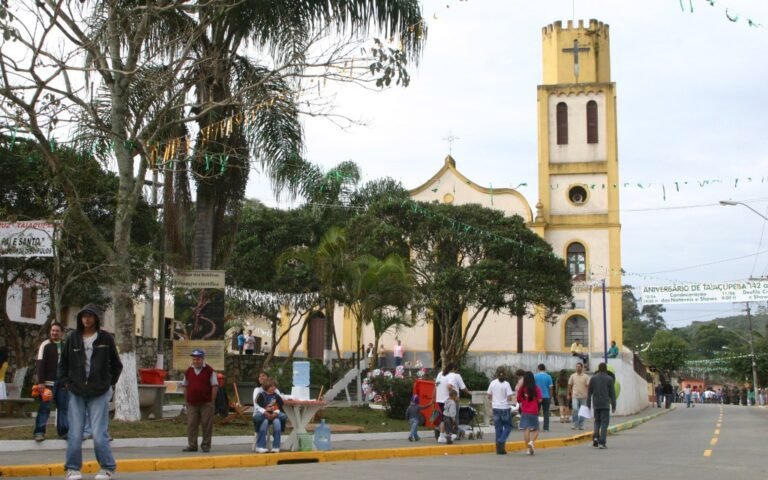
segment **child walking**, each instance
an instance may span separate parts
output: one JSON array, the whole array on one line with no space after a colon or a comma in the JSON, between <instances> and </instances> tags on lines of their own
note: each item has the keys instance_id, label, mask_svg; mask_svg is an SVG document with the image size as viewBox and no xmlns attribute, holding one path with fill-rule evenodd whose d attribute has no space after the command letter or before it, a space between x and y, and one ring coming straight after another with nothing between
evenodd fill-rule
<instances>
[{"instance_id":1,"label":"child walking","mask_svg":"<svg viewBox=\"0 0 768 480\"><path fill-rule=\"evenodd\" d=\"M534 455L535 448L534 444L539 432L538 419L539 404L541 403L542 395L540 388L536 385L534 377L532 372L529 371L524 373L522 385L518 389L516 393L517 399L520 404L521 419L520 424L520 428L524 430L524 441L528 447L527 454Z\"/></svg>"},{"instance_id":2,"label":"child walking","mask_svg":"<svg viewBox=\"0 0 768 480\"><path fill-rule=\"evenodd\" d=\"M450 389L449 398L445 401L443 413L443 417L445 436L447 444L452 444L455 437L454 432L456 425L456 420L458 409L457 403L458 401L458 393L455 389Z\"/></svg>"},{"instance_id":3,"label":"child walking","mask_svg":"<svg viewBox=\"0 0 768 480\"><path fill-rule=\"evenodd\" d=\"M410 426L410 434L408 438L409 441L418 441L421 439L418 433L418 428L422 416L421 411L430 407L432 405L428 404L422 406L418 405L418 395L413 395L409 406L406 411L406 418Z\"/></svg>"}]
</instances>

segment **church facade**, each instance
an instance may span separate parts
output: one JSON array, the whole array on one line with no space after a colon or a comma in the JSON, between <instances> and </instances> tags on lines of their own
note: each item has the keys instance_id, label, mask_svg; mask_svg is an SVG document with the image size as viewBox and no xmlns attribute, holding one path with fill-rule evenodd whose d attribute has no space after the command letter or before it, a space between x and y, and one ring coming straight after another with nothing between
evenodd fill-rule
<instances>
[{"instance_id":1,"label":"church facade","mask_svg":"<svg viewBox=\"0 0 768 480\"><path fill-rule=\"evenodd\" d=\"M621 279L616 102L616 87L610 76L609 26L595 20L576 24L556 22L542 29L543 81L537 88L538 112L538 197L533 205L516 189L494 189L477 184L462 174L451 156L446 158L441 169L427 181L410 192L412 200L456 204L477 204L522 217L530 228L549 243L570 269L574 286L574 302L553 324L537 317L526 319L522 334L525 353L568 353L572 342L578 338L592 353L604 352L604 344L613 340L622 345ZM503 355L517 351L518 335L515 318L501 312L489 317L472 346L471 355ZM384 336L383 343L389 355L396 335L406 348L405 360L430 366L437 354L433 349L433 325L423 324L413 328ZM342 352L351 353L355 348L354 323L340 308L334 318ZM373 340L373 332L365 331L362 336L365 344Z\"/></svg>"}]
</instances>

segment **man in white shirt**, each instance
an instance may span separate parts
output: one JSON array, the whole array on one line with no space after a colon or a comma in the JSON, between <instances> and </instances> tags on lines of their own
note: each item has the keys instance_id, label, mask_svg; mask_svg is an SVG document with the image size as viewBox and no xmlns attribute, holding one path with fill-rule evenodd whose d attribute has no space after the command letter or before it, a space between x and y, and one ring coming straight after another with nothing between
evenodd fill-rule
<instances>
[{"instance_id":1,"label":"man in white shirt","mask_svg":"<svg viewBox=\"0 0 768 480\"><path fill-rule=\"evenodd\" d=\"M496 371L497 378L491 381L487 391L488 397L491 401L496 438L496 454L503 455L507 453L505 447L507 439L511 432L511 408L510 403L512 399L513 392L510 384L506 381L504 367L499 367Z\"/></svg>"}]
</instances>

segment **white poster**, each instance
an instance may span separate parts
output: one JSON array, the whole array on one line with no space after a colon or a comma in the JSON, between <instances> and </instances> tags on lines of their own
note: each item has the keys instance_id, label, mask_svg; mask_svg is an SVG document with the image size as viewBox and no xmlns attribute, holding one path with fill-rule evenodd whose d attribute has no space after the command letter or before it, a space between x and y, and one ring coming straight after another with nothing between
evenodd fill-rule
<instances>
[{"instance_id":1,"label":"white poster","mask_svg":"<svg viewBox=\"0 0 768 480\"><path fill-rule=\"evenodd\" d=\"M55 224L51 222L43 221L26 221L24 222L0 222L0 256L5 257L50 257L54 256L53 242L54 238Z\"/></svg>"},{"instance_id":2,"label":"white poster","mask_svg":"<svg viewBox=\"0 0 768 480\"><path fill-rule=\"evenodd\" d=\"M709 282L693 284L684 284L642 287L641 302L646 305L653 304L711 303L768 301L768 281L762 280L750 280L748 281L722 282Z\"/></svg>"}]
</instances>

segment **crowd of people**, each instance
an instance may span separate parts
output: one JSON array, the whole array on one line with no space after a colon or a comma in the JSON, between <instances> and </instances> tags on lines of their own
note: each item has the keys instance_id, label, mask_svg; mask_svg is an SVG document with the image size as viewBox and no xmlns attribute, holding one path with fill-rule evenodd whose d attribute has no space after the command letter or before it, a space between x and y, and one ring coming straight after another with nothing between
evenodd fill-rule
<instances>
[{"instance_id":1,"label":"crowd of people","mask_svg":"<svg viewBox=\"0 0 768 480\"><path fill-rule=\"evenodd\" d=\"M593 446L602 450L607 447L607 430L610 420L610 414L616 410L616 399L613 376L605 363L600 363L595 375L591 376L585 373L583 364L578 361L575 372L569 376L563 370L554 382L543 363L537 366L537 372L516 370L517 381L514 390L508 381L506 369L502 367L497 368L495 377L490 383L486 392L491 404L495 434L496 453L500 455L506 454L506 442L513 428L512 418L520 415L519 428L522 432L528 455L535 455L535 444L539 435L539 411L543 418L542 430L547 433L550 428L550 409L552 400L557 397L560 408L560 422L567 422L568 405L572 414L572 430L583 430L585 418L594 417ZM438 374L435 380L434 405L437 414L431 417L436 425L436 442L450 444L459 437L457 429L458 397L460 393L470 394L455 364L448 363ZM423 409L431 405L418 406L418 397L414 397L406 415L411 425L409 441L420 440L415 427Z\"/></svg>"}]
</instances>

